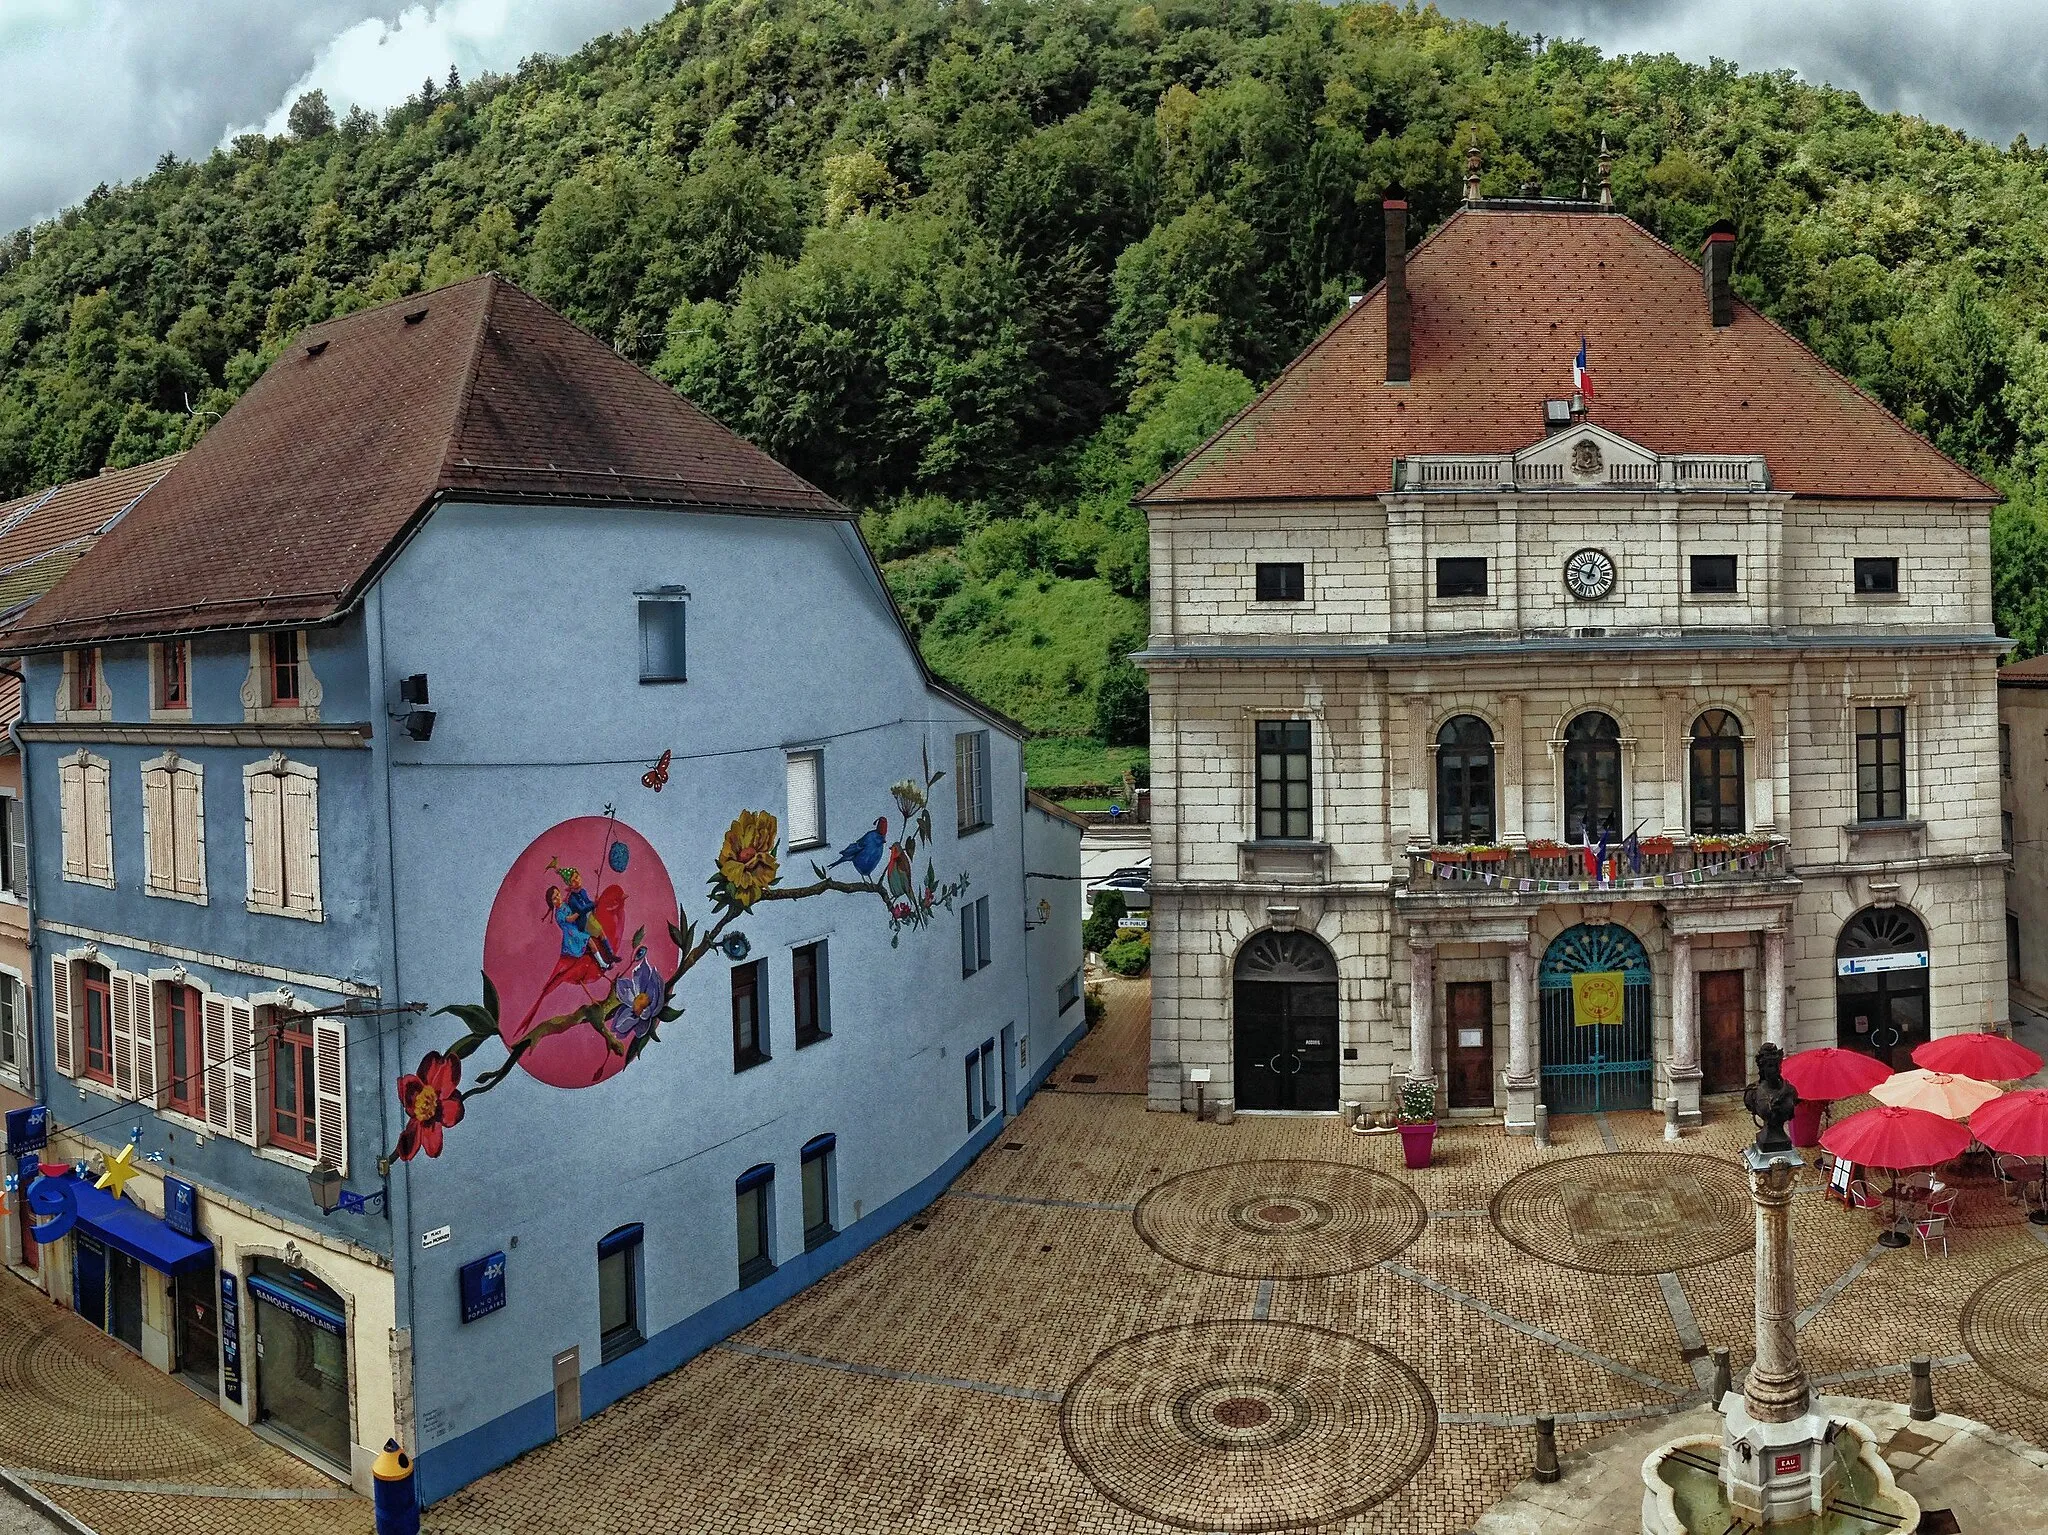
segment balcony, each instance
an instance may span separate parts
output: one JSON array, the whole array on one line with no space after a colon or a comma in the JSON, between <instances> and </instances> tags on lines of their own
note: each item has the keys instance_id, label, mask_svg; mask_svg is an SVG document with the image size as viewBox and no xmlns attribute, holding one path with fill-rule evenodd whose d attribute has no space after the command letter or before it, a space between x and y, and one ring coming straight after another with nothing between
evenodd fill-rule
<instances>
[{"instance_id":1,"label":"balcony","mask_svg":"<svg viewBox=\"0 0 2048 1535\"><path fill-rule=\"evenodd\" d=\"M1437 847L1409 851L1408 897L1470 898L1488 891L1526 897L1607 895L1655 900L1666 891L1704 891L1782 879L1788 875L1788 838L1748 836L1723 838L1643 838L1636 857L1610 846L1604 868L1597 877L1588 867L1592 851L1582 846L1537 841L1520 851L1504 847Z\"/></svg>"}]
</instances>

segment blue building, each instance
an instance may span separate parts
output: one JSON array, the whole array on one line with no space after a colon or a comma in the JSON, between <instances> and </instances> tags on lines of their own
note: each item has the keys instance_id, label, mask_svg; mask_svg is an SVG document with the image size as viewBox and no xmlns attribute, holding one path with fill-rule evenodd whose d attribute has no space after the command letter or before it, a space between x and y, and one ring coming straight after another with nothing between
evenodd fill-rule
<instances>
[{"instance_id":1,"label":"blue building","mask_svg":"<svg viewBox=\"0 0 2048 1535\"><path fill-rule=\"evenodd\" d=\"M359 1486L387 1436L414 1449L424 1494L440 1496L680 1363L839 1264L928 1202L993 1136L1081 1029L1077 827L1024 790L1019 729L925 671L850 513L524 294L491 276L314 327L24 620L8 642L23 655L38 1037L52 1141L29 1158L78 1223L41 1255L50 1292L241 1418ZM128 1157L140 1216L58 1166Z\"/></svg>"}]
</instances>

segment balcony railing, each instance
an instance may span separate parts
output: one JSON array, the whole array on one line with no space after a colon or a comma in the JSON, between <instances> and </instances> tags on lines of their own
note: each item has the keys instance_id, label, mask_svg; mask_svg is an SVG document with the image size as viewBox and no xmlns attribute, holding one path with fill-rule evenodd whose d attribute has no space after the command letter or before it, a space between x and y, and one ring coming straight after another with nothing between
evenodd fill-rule
<instances>
[{"instance_id":1,"label":"balcony railing","mask_svg":"<svg viewBox=\"0 0 2048 1535\"><path fill-rule=\"evenodd\" d=\"M1787 867L1787 838L1739 837L1735 838L1643 839L1636 853L1610 846L1599 869L1593 868L1597 849L1544 842L1531 843L1526 851L1478 847L1440 847L1410 851L1410 894L1474 892L1488 888L1524 895L1641 892L1714 886L1784 877Z\"/></svg>"}]
</instances>

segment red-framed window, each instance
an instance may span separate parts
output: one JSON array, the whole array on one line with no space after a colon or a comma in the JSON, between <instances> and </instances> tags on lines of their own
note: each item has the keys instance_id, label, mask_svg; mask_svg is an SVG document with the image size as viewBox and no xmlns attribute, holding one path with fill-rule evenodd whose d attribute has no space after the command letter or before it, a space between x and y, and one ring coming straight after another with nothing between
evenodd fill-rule
<instances>
[{"instance_id":1,"label":"red-framed window","mask_svg":"<svg viewBox=\"0 0 2048 1535\"><path fill-rule=\"evenodd\" d=\"M81 988L83 997L84 1076L109 1086L113 1084L111 1018L111 977L107 967L86 961L80 967Z\"/></svg>"},{"instance_id":2,"label":"red-framed window","mask_svg":"<svg viewBox=\"0 0 2048 1535\"><path fill-rule=\"evenodd\" d=\"M268 635L271 700L274 704L284 706L301 704L300 657L298 634L292 630Z\"/></svg>"},{"instance_id":3,"label":"red-framed window","mask_svg":"<svg viewBox=\"0 0 2048 1535\"><path fill-rule=\"evenodd\" d=\"M189 649L186 641L164 641L159 648L158 671L158 706L167 709L188 709L190 705L189 666Z\"/></svg>"},{"instance_id":4,"label":"red-framed window","mask_svg":"<svg viewBox=\"0 0 2048 1535\"><path fill-rule=\"evenodd\" d=\"M314 1107L314 1043L310 1025L302 1016L267 1007L262 1018L270 1039L270 1142L309 1157L316 1155Z\"/></svg>"},{"instance_id":5,"label":"red-framed window","mask_svg":"<svg viewBox=\"0 0 2048 1535\"><path fill-rule=\"evenodd\" d=\"M72 656L71 705L76 710L97 710L98 651L89 648L73 651Z\"/></svg>"},{"instance_id":6,"label":"red-framed window","mask_svg":"<svg viewBox=\"0 0 2048 1535\"><path fill-rule=\"evenodd\" d=\"M205 1067L200 995L194 988L168 983L164 988L164 1015L167 1021L167 1041L169 1064L168 1103L171 1108L203 1120L205 1113Z\"/></svg>"}]
</instances>

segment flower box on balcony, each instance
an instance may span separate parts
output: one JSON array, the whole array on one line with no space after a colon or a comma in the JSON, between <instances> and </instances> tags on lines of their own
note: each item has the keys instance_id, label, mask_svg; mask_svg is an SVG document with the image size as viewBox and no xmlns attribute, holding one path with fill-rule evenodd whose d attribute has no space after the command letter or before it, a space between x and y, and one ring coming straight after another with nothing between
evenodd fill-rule
<instances>
[{"instance_id":1,"label":"flower box on balcony","mask_svg":"<svg viewBox=\"0 0 2048 1535\"><path fill-rule=\"evenodd\" d=\"M1640 852L1646 856L1660 856L1672 854L1676 848L1673 838L1664 836L1641 838L1639 845Z\"/></svg>"},{"instance_id":2,"label":"flower box on balcony","mask_svg":"<svg viewBox=\"0 0 2048 1535\"><path fill-rule=\"evenodd\" d=\"M1728 852L1733 845L1732 840L1726 837L1712 836L1695 838L1694 843L1695 851L1704 854L1716 854Z\"/></svg>"},{"instance_id":3,"label":"flower box on balcony","mask_svg":"<svg viewBox=\"0 0 2048 1535\"><path fill-rule=\"evenodd\" d=\"M1461 847L1440 847L1431 849L1428 855L1433 863L1458 865L1466 862L1467 850Z\"/></svg>"},{"instance_id":4,"label":"flower box on balcony","mask_svg":"<svg viewBox=\"0 0 2048 1535\"><path fill-rule=\"evenodd\" d=\"M1511 855L1509 847L1502 846L1476 846L1467 850L1469 861L1473 863L1502 863Z\"/></svg>"},{"instance_id":5,"label":"flower box on balcony","mask_svg":"<svg viewBox=\"0 0 2048 1535\"><path fill-rule=\"evenodd\" d=\"M1537 858L1555 858L1565 856L1569 850L1564 844L1546 840L1537 840L1529 842L1528 849L1530 856Z\"/></svg>"}]
</instances>

